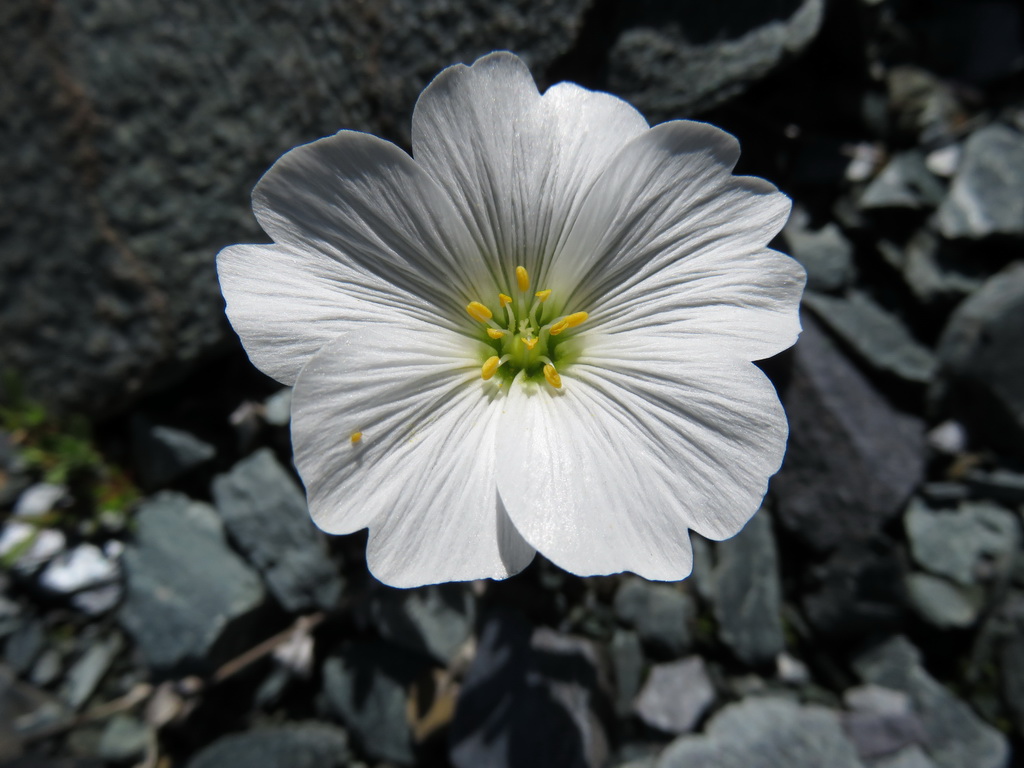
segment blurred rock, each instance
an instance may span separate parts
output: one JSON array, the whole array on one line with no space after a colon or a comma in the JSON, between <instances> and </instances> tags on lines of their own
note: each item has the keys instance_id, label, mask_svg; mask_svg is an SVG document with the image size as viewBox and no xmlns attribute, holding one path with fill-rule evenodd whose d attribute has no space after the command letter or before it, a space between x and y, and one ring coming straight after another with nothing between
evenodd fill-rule
<instances>
[{"instance_id":1,"label":"blurred rock","mask_svg":"<svg viewBox=\"0 0 1024 768\"><path fill-rule=\"evenodd\" d=\"M0 663L0 759L6 767L8 759L12 761L22 754L26 738L65 718L69 713L66 706L46 692L17 680L13 671ZM12 763L13 767L31 768L42 767L40 762L32 762L32 757L27 757L24 763Z\"/></svg>"},{"instance_id":2,"label":"blurred rock","mask_svg":"<svg viewBox=\"0 0 1024 768\"><path fill-rule=\"evenodd\" d=\"M875 760L870 763L871 768L936 768L936 764L929 758L921 748L915 745L906 748L893 755Z\"/></svg>"},{"instance_id":3,"label":"blurred rock","mask_svg":"<svg viewBox=\"0 0 1024 768\"><path fill-rule=\"evenodd\" d=\"M997 274L957 307L945 327L937 351L942 369L931 394L945 413L963 422L974 438L987 441L995 448L1024 456L1024 356L1019 353L1024 347L1024 264L1016 263Z\"/></svg>"},{"instance_id":4,"label":"blurred rock","mask_svg":"<svg viewBox=\"0 0 1024 768\"><path fill-rule=\"evenodd\" d=\"M186 431L167 426L150 424L138 415L133 421L133 442L135 463L141 485L148 489L161 488L214 458L216 454L215 448Z\"/></svg>"},{"instance_id":5,"label":"blurred rock","mask_svg":"<svg viewBox=\"0 0 1024 768\"><path fill-rule=\"evenodd\" d=\"M653 665L636 701L634 710L638 718L651 727L675 735L690 733L717 698L715 689L708 675L703 659L698 655L679 661Z\"/></svg>"},{"instance_id":6,"label":"blurred rock","mask_svg":"<svg viewBox=\"0 0 1024 768\"><path fill-rule=\"evenodd\" d=\"M877 209L898 209L929 210L934 208L944 199L945 187L926 166L924 154L917 150L896 153L864 190L858 201L859 207L866 210Z\"/></svg>"},{"instance_id":7,"label":"blurred rock","mask_svg":"<svg viewBox=\"0 0 1024 768\"><path fill-rule=\"evenodd\" d=\"M238 6L102 1L61 6L53 13L26 3L0 3L0 27L7 33L0 49L0 66L10 86L0 91L0 174L17 193L5 210L0 245L0 368L21 372L27 390L47 401L100 413L123 408L140 392L168 384L229 338L213 264L217 250L230 242L264 240L250 213L249 193L262 172L285 150L344 128L369 131L408 143L410 114L419 91L442 67L502 48L518 51L542 80L549 66L572 47L590 0L505 1L390 0L384 8L353 1L297 5L283 0L259 0Z\"/></svg>"},{"instance_id":8,"label":"blurred rock","mask_svg":"<svg viewBox=\"0 0 1024 768\"><path fill-rule=\"evenodd\" d=\"M805 293L803 300L816 316L872 367L915 383L929 383L936 371L936 361L932 352L914 338L897 316L884 309L863 292L854 291L843 297L836 297L810 292Z\"/></svg>"},{"instance_id":9,"label":"blurred rock","mask_svg":"<svg viewBox=\"0 0 1024 768\"><path fill-rule=\"evenodd\" d=\"M243 650L238 645L247 635L245 626L265 600L265 592L259 577L227 545L220 520L213 508L177 493L163 491L142 504L135 516L135 541L126 550L123 558L126 580L126 598L119 612L119 621L132 636L147 664L160 674L210 671L212 666L225 659L224 654Z\"/></svg>"},{"instance_id":10,"label":"blurred rock","mask_svg":"<svg viewBox=\"0 0 1024 768\"><path fill-rule=\"evenodd\" d=\"M805 48L816 37L822 21L824 4L821 0L786 0L779 2L727 6L690 0L669 4L646 1L625 5L625 28L611 47L608 57L610 88L642 111L652 124L705 111L739 94Z\"/></svg>"},{"instance_id":11,"label":"blurred rock","mask_svg":"<svg viewBox=\"0 0 1024 768\"><path fill-rule=\"evenodd\" d=\"M890 114L891 112L894 131L921 144L928 145L947 142L957 137L966 117L965 110L958 100L950 86L933 73L914 65L899 65L889 68L886 80Z\"/></svg>"},{"instance_id":12,"label":"blurred rock","mask_svg":"<svg viewBox=\"0 0 1024 768\"><path fill-rule=\"evenodd\" d=\"M1002 734L979 718L969 707L931 677L922 666L918 650L904 637L895 637L858 658L854 663L856 671L864 681L907 693L924 729L924 743L928 753L939 768L1005 768L1009 757L1009 744Z\"/></svg>"},{"instance_id":13,"label":"blurred rock","mask_svg":"<svg viewBox=\"0 0 1024 768\"><path fill-rule=\"evenodd\" d=\"M374 626L384 639L433 659L443 666L447 666L470 635L475 621L475 602L472 594L465 584L441 584L412 589L393 589L381 585L374 589L369 602L370 615Z\"/></svg>"},{"instance_id":14,"label":"blurred rock","mask_svg":"<svg viewBox=\"0 0 1024 768\"><path fill-rule=\"evenodd\" d=\"M963 251L962 244L949 242L938 237L928 228L922 228L907 242L905 263L901 267L906 282L917 299L927 305L938 306L945 309L954 305L979 287L987 275L987 266Z\"/></svg>"},{"instance_id":15,"label":"blurred rock","mask_svg":"<svg viewBox=\"0 0 1024 768\"><path fill-rule=\"evenodd\" d=\"M315 608L328 609L334 607L341 593L342 583L336 568L327 553L324 538L309 517L304 494L290 474L278 463L271 450L265 448L238 462L229 473L217 476L212 483L212 497L231 538L263 576L271 592L288 612L299 612Z\"/></svg>"},{"instance_id":16,"label":"blurred rock","mask_svg":"<svg viewBox=\"0 0 1024 768\"><path fill-rule=\"evenodd\" d=\"M224 736L198 753L188 764L188 768L345 768L350 765L351 756L346 733L340 728L325 723L305 722L254 728L249 731Z\"/></svg>"},{"instance_id":17,"label":"blurred rock","mask_svg":"<svg viewBox=\"0 0 1024 768\"><path fill-rule=\"evenodd\" d=\"M799 216L793 215L783 232L788 251L807 271L807 289L813 291L834 292L847 287L855 277L855 269L853 259L853 246L835 222L830 222L817 230L810 230L801 222Z\"/></svg>"},{"instance_id":18,"label":"blurred rock","mask_svg":"<svg viewBox=\"0 0 1024 768\"><path fill-rule=\"evenodd\" d=\"M760 510L733 539L717 543L715 549L717 562L714 572L714 597L713 608L718 627L719 639L744 663L751 666L768 665L785 647L781 617L781 592L776 549L770 518L765 510Z\"/></svg>"},{"instance_id":19,"label":"blurred rock","mask_svg":"<svg viewBox=\"0 0 1024 768\"><path fill-rule=\"evenodd\" d=\"M980 581L991 581L994 576L993 570L1001 566L1005 572L1009 560L1018 548L1021 538L1020 524L1016 515L998 505L988 502L964 502L955 510L933 510L916 498L910 505L903 521L915 561L930 573L949 578L966 587Z\"/></svg>"},{"instance_id":20,"label":"blurred rock","mask_svg":"<svg viewBox=\"0 0 1024 768\"><path fill-rule=\"evenodd\" d=\"M63 595L72 595L97 587L116 583L120 576L120 567L116 560L109 557L98 547L89 543L83 543L70 550L63 551L47 565L39 576L39 585L54 594ZM119 588L114 594L115 603L120 591ZM112 607L113 603L107 606Z\"/></svg>"},{"instance_id":21,"label":"blurred rock","mask_svg":"<svg viewBox=\"0 0 1024 768\"><path fill-rule=\"evenodd\" d=\"M132 715L122 714L116 714L108 720L103 730L98 747L98 755L101 759L112 762L121 763L139 760L144 755L150 735L150 731L147 725Z\"/></svg>"},{"instance_id":22,"label":"blurred rock","mask_svg":"<svg viewBox=\"0 0 1024 768\"><path fill-rule=\"evenodd\" d=\"M102 679L106 675L114 661L121 652L124 644L120 633L114 632L97 641L90 642L81 655L68 669L61 692L63 698L71 708L79 710L89 701Z\"/></svg>"},{"instance_id":23,"label":"blurred rock","mask_svg":"<svg viewBox=\"0 0 1024 768\"><path fill-rule=\"evenodd\" d=\"M911 573L907 579L907 593L910 604L922 619L939 629L961 629L973 625L978 619L984 606L984 594L977 588L969 588L949 582L945 579L924 573Z\"/></svg>"},{"instance_id":24,"label":"blurred rock","mask_svg":"<svg viewBox=\"0 0 1024 768\"><path fill-rule=\"evenodd\" d=\"M978 130L968 138L964 148L964 154L949 191L938 212L938 224L943 235L950 238L967 237L976 239L998 234L1024 237L1024 134L1005 125L993 124Z\"/></svg>"},{"instance_id":25,"label":"blurred rock","mask_svg":"<svg viewBox=\"0 0 1024 768\"><path fill-rule=\"evenodd\" d=\"M638 578L626 577L617 590L614 601L615 614L620 621L634 628L644 644L658 654L673 658L683 655L690 647L692 640L690 625L696 613L692 598L687 594L669 585L652 583Z\"/></svg>"},{"instance_id":26,"label":"blurred rock","mask_svg":"<svg viewBox=\"0 0 1024 768\"><path fill-rule=\"evenodd\" d=\"M727 706L712 718L705 730L705 735L680 737L665 749L656 764L656 768L693 768L700 766L719 768L830 768L863 768L852 745L846 738L840 726L838 713L819 706L801 706L784 698L752 698Z\"/></svg>"},{"instance_id":27,"label":"blurred rock","mask_svg":"<svg viewBox=\"0 0 1024 768\"><path fill-rule=\"evenodd\" d=\"M609 645L616 694L615 701L616 711L620 717L629 717L633 711L633 701L640 688L643 677L645 662L642 646L638 636L633 630L617 629L613 635Z\"/></svg>"},{"instance_id":28,"label":"blurred rock","mask_svg":"<svg viewBox=\"0 0 1024 768\"><path fill-rule=\"evenodd\" d=\"M1012 721L1013 726L1017 733L1024 733L1024 634L1018 632L1003 643L1000 651L999 660L1001 672L1001 691L1006 702Z\"/></svg>"},{"instance_id":29,"label":"blurred rock","mask_svg":"<svg viewBox=\"0 0 1024 768\"><path fill-rule=\"evenodd\" d=\"M19 627L9 636L4 647L4 660L14 672L20 675L27 674L36 660L46 647L46 631L41 619L29 619L22 621Z\"/></svg>"},{"instance_id":30,"label":"blurred rock","mask_svg":"<svg viewBox=\"0 0 1024 768\"><path fill-rule=\"evenodd\" d=\"M425 668L424 664L390 646L379 643L374 645L360 644L346 648L328 658L323 667L324 689L331 707L343 722L364 752L372 758L402 765L413 765L414 759L411 729L406 714L408 691L413 681Z\"/></svg>"},{"instance_id":31,"label":"blurred rock","mask_svg":"<svg viewBox=\"0 0 1024 768\"><path fill-rule=\"evenodd\" d=\"M611 706L604 672L600 667L597 649L589 640L562 635L544 628L534 630L516 614L502 611L491 614L482 627L477 654L466 675L450 734L450 759L455 768L516 768L527 765L537 768L598 768L605 765L610 753L607 730Z\"/></svg>"},{"instance_id":32,"label":"blurred rock","mask_svg":"<svg viewBox=\"0 0 1024 768\"><path fill-rule=\"evenodd\" d=\"M790 425L790 436L784 465L772 482L779 520L792 533L821 553L841 544L869 540L900 510L922 478L924 469L924 425L917 419L895 411L861 374L839 352L813 319L803 314L803 333L795 348L793 372L789 381L781 387Z\"/></svg>"},{"instance_id":33,"label":"blurred rock","mask_svg":"<svg viewBox=\"0 0 1024 768\"><path fill-rule=\"evenodd\" d=\"M291 416L292 388L284 388L267 398L263 403L264 409L264 420L272 426L282 427L287 426L290 422Z\"/></svg>"},{"instance_id":34,"label":"blurred rock","mask_svg":"<svg viewBox=\"0 0 1024 768\"><path fill-rule=\"evenodd\" d=\"M862 759L876 759L894 754L909 746L923 743L925 739L924 729L918 717L913 713L910 700L905 693L877 686L869 685L847 690L844 694L844 700L851 711L842 715L843 728Z\"/></svg>"},{"instance_id":35,"label":"blurred rock","mask_svg":"<svg viewBox=\"0 0 1024 768\"><path fill-rule=\"evenodd\" d=\"M1014 471L1003 468L997 468L990 471L980 470L971 470L965 477L966 487L977 496L1009 505L1014 505L1024 503L1024 473Z\"/></svg>"}]
</instances>

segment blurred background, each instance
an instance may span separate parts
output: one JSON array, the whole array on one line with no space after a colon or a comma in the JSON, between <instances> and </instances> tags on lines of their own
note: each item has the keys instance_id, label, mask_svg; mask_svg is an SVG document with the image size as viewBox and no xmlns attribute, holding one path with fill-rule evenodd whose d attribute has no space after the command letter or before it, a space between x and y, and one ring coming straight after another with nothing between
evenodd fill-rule
<instances>
[{"instance_id":1,"label":"blurred background","mask_svg":"<svg viewBox=\"0 0 1024 768\"><path fill-rule=\"evenodd\" d=\"M312 0L76 0L3 0L0 9L0 758L2 768L406 766L603 768L997 768L1024 764L1024 14L1015 0ZM347 127L373 132L408 148L410 112L421 89L442 67L505 48L524 57L542 87L566 79L628 98L652 123L690 116L737 134L744 151L738 171L767 177L795 199L794 216L775 244L808 268L803 337L791 352L765 363L791 418L789 453L760 514L732 541L695 541L695 575L680 584L653 584L631 576L578 579L540 559L512 580L394 591L366 573L364 535L328 539L312 528L289 456L289 392L253 369L224 318L213 257L227 243L266 241L250 212L249 193L261 173L287 149Z\"/></svg>"}]
</instances>

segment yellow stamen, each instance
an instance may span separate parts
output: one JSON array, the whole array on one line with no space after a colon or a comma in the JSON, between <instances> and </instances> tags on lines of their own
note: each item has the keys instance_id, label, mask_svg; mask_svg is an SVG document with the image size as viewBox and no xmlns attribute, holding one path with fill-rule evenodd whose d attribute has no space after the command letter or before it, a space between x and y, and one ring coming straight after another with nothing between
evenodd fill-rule
<instances>
[{"instance_id":1,"label":"yellow stamen","mask_svg":"<svg viewBox=\"0 0 1024 768\"><path fill-rule=\"evenodd\" d=\"M493 328L487 328L486 332L489 337L496 340L501 338L508 333L507 332L499 329Z\"/></svg>"},{"instance_id":2,"label":"yellow stamen","mask_svg":"<svg viewBox=\"0 0 1024 768\"><path fill-rule=\"evenodd\" d=\"M363 434L360 430L356 432L352 433L350 440L353 446L361 442Z\"/></svg>"},{"instance_id":3,"label":"yellow stamen","mask_svg":"<svg viewBox=\"0 0 1024 768\"><path fill-rule=\"evenodd\" d=\"M550 335L554 336L558 335L569 327L568 319L563 319L551 326L550 331Z\"/></svg>"},{"instance_id":4,"label":"yellow stamen","mask_svg":"<svg viewBox=\"0 0 1024 768\"><path fill-rule=\"evenodd\" d=\"M503 308L512 303L512 298L505 294L499 292L499 301L502 308Z\"/></svg>"},{"instance_id":5,"label":"yellow stamen","mask_svg":"<svg viewBox=\"0 0 1024 768\"><path fill-rule=\"evenodd\" d=\"M545 289L534 294L539 300L542 304L551 295L552 291L551 289Z\"/></svg>"},{"instance_id":6,"label":"yellow stamen","mask_svg":"<svg viewBox=\"0 0 1024 768\"><path fill-rule=\"evenodd\" d=\"M568 325L568 327L575 327L581 324L587 320L589 316L587 312L583 311L570 314L563 319Z\"/></svg>"},{"instance_id":7,"label":"yellow stamen","mask_svg":"<svg viewBox=\"0 0 1024 768\"><path fill-rule=\"evenodd\" d=\"M500 360L498 356L491 356L483 363L481 370L481 375L484 380L488 380L492 378L500 365Z\"/></svg>"},{"instance_id":8,"label":"yellow stamen","mask_svg":"<svg viewBox=\"0 0 1024 768\"><path fill-rule=\"evenodd\" d=\"M492 312L484 305L478 301L474 301L469 303L466 307L468 314L475 320L481 322L485 322L493 317Z\"/></svg>"},{"instance_id":9,"label":"yellow stamen","mask_svg":"<svg viewBox=\"0 0 1024 768\"><path fill-rule=\"evenodd\" d=\"M559 389L562 385L560 376L555 368L553 364L545 364L543 371L544 376L547 382L554 388Z\"/></svg>"},{"instance_id":10,"label":"yellow stamen","mask_svg":"<svg viewBox=\"0 0 1024 768\"><path fill-rule=\"evenodd\" d=\"M521 340L524 344L528 350L532 351L538 343L539 339L537 338L531 338L521 337Z\"/></svg>"},{"instance_id":11,"label":"yellow stamen","mask_svg":"<svg viewBox=\"0 0 1024 768\"><path fill-rule=\"evenodd\" d=\"M520 291L524 292L529 289L529 277L526 269L522 266L517 266L515 272L518 288Z\"/></svg>"}]
</instances>

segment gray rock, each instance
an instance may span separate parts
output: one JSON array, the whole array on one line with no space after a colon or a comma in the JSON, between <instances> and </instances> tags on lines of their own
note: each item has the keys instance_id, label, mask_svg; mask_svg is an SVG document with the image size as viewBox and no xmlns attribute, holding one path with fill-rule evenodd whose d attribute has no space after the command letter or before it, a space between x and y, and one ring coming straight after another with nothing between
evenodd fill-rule
<instances>
[{"instance_id":1,"label":"gray rock","mask_svg":"<svg viewBox=\"0 0 1024 768\"><path fill-rule=\"evenodd\" d=\"M177 6L151 0L127 5L115 0L73 4L56 16L23 11L24 3L1 3L0 68L10 86L0 92L0 176L17 192L4 212L0 241L0 368L19 371L33 396L96 413L124 407L139 392L168 383L229 338L213 264L215 252L228 243L263 239L250 213L249 193L261 173L286 149L349 127L408 142L409 119L417 93L442 67L504 47L521 53L542 80L549 65L572 48L589 1L473 0L393 0L385 11L354 3L259 0L237 6Z\"/></svg>"},{"instance_id":2,"label":"gray rock","mask_svg":"<svg viewBox=\"0 0 1024 768\"><path fill-rule=\"evenodd\" d=\"M993 124L978 130L969 137L965 145L963 157L946 198L938 210L938 223L942 234L950 238L982 238L997 234L1019 236L1024 235L1024 134L1005 125Z\"/></svg>"},{"instance_id":3,"label":"gray rock","mask_svg":"<svg viewBox=\"0 0 1024 768\"><path fill-rule=\"evenodd\" d=\"M645 662L641 643L636 633L630 630L616 629L609 644L609 648L616 693L615 702L617 714L621 717L628 717L632 712L634 699L640 688L643 677Z\"/></svg>"},{"instance_id":4,"label":"gray rock","mask_svg":"<svg viewBox=\"0 0 1024 768\"><path fill-rule=\"evenodd\" d=\"M940 629L966 628L974 624L978 619L984 606L984 594L977 588L970 588L951 583L945 579L925 573L911 573L907 580L907 593L911 605L922 619Z\"/></svg>"},{"instance_id":5,"label":"gray rock","mask_svg":"<svg viewBox=\"0 0 1024 768\"><path fill-rule=\"evenodd\" d=\"M14 515L29 517L44 515L57 507L68 494L68 490L66 486L60 484L44 483L36 483L23 491L19 496L14 508Z\"/></svg>"},{"instance_id":6,"label":"gray rock","mask_svg":"<svg viewBox=\"0 0 1024 768\"><path fill-rule=\"evenodd\" d=\"M1024 473L1016 472L1001 468L997 468L990 471L980 470L972 470L967 473L965 479L967 487L976 495L1010 505L1024 504Z\"/></svg>"},{"instance_id":7,"label":"gray rock","mask_svg":"<svg viewBox=\"0 0 1024 768\"><path fill-rule=\"evenodd\" d=\"M784 698L750 698L724 708L712 718L703 736L684 736L671 743L660 756L656 768L797 768L863 768L851 744L843 734L837 713L819 706L801 706Z\"/></svg>"},{"instance_id":8,"label":"gray rock","mask_svg":"<svg viewBox=\"0 0 1024 768\"><path fill-rule=\"evenodd\" d=\"M711 108L739 94L805 48L816 36L821 24L824 4L818 0L794 0L782 3L729 6L685 0L674 4L636 3L626 7L626 27L612 46L608 59L611 89L638 107L653 123L694 114Z\"/></svg>"},{"instance_id":9,"label":"gray rock","mask_svg":"<svg viewBox=\"0 0 1024 768\"><path fill-rule=\"evenodd\" d=\"M843 233L840 227L833 222L826 223L821 229L811 231L791 218L790 222L782 232L789 252L807 271L807 290L831 292L840 290L848 286L854 279L856 272L853 259L853 246Z\"/></svg>"},{"instance_id":10,"label":"gray rock","mask_svg":"<svg viewBox=\"0 0 1024 768\"><path fill-rule=\"evenodd\" d=\"M29 679L32 684L42 687L47 687L53 684L60 676L63 671L63 660L60 652L52 647L46 647L35 662L29 674Z\"/></svg>"},{"instance_id":11,"label":"gray rock","mask_svg":"<svg viewBox=\"0 0 1024 768\"><path fill-rule=\"evenodd\" d=\"M902 510L908 497L924 476L924 424L919 420L895 411L853 365L843 357L813 319L804 315L802 335L795 348L792 376L781 392L790 422L790 437L784 466L773 480L777 516L783 525L820 553L844 544L866 541L876 535L889 520Z\"/></svg>"},{"instance_id":12,"label":"gray rock","mask_svg":"<svg viewBox=\"0 0 1024 768\"><path fill-rule=\"evenodd\" d=\"M214 458L217 451L212 445L183 430L163 425L151 425L138 416L133 422L133 436L134 456L140 482L144 488L154 489L163 487Z\"/></svg>"},{"instance_id":13,"label":"gray rock","mask_svg":"<svg viewBox=\"0 0 1024 768\"><path fill-rule=\"evenodd\" d=\"M769 664L785 647L781 615L781 590L776 549L769 516L763 509L753 517L735 538L718 543L715 548L717 562L714 573L714 597L713 608L720 639L744 663L753 666Z\"/></svg>"},{"instance_id":14,"label":"gray rock","mask_svg":"<svg viewBox=\"0 0 1024 768\"><path fill-rule=\"evenodd\" d=\"M634 710L637 716L649 726L674 735L690 733L717 698L715 689L700 656L693 656L686 659L652 666L647 679L637 697Z\"/></svg>"},{"instance_id":15,"label":"gray rock","mask_svg":"<svg viewBox=\"0 0 1024 768\"><path fill-rule=\"evenodd\" d=\"M926 167L924 154L917 150L911 150L895 154L882 170L864 190L858 201L859 207L866 210L899 208L918 209L932 209L940 203L945 193L945 187Z\"/></svg>"},{"instance_id":16,"label":"gray rock","mask_svg":"<svg viewBox=\"0 0 1024 768\"><path fill-rule=\"evenodd\" d=\"M4 647L4 660L16 674L26 675L46 646L46 634L42 620L38 619L24 620L17 630L10 635Z\"/></svg>"},{"instance_id":17,"label":"gray rock","mask_svg":"<svg viewBox=\"0 0 1024 768\"><path fill-rule=\"evenodd\" d=\"M80 657L72 664L67 673L62 690L62 697L70 707L77 710L82 708L89 700L117 657L121 652L124 644L121 635L115 632L96 642L90 643Z\"/></svg>"},{"instance_id":18,"label":"gray rock","mask_svg":"<svg viewBox=\"0 0 1024 768\"><path fill-rule=\"evenodd\" d=\"M945 308L961 300L979 287L986 276L985 265L965 254L959 245L942 240L928 228L921 228L906 244L905 262L901 266L905 281L918 300L927 305L934 305Z\"/></svg>"},{"instance_id":19,"label":"gray rock","mask_svg":"<svg viewBox=\"0 0 1024 768\"><path fill-rule=\"evenodd\" d=\"M516 768L527 765L539 768L597 768L606 764L609 754L606 712L612 708L607 692L608 686L596 646L585 639L561 635L549 629L533 629L518 615L508 612L494 612L485 623L479 637L478 652L466 674L450 733L450 759L455 768Z\"/></svg>"},{"instance_id":20,"label":"gray rock","mask_svg":"<svg viewBox=\"0 0 1024 768\"><path fill-rule=\"evenodd\" d=\"M894 374L906 380L917 383L929 383L935 374L936 364L934 353L915 339L899 319L861 292L852 292L843 298L809 292L804 295L804 303L814 311L815 315L856 352L861 358L875 369Z\"/></svg>"},{"instance_id":21,"label":"gray rock","mask_svg":"<svg viewBox=\"0 0 1024 768\"><path fill-rule=\"evenodd\" d=\"M628 577L620 585L614 598L614 609L618 619L636 630L641 640L656 653L677 658L687 652L692 642L690 625L695 615L695 607L689 595L669 585L651 583L641 579Z\"/></svg>"},{"instance_id":22,"label":"gray rock","mask_svg":"<svg viewBox=\"0 0 1024 768\"><path fill-rule=\"evenodd\" d=\"M44 569L39 577L40 586L53 593L61 595L69 595L91 588L110 583L118 579L121 573L117 561L109 557L98 547L89 543L83 543L72 549L64 551L50 562Z\"/></svg>"},{"instance_id":23,"label":"gray rock","mask_svg":"<svg viewBox=\"0 0 1024 768\"><path fill-rule=\"evenodd\" d=\"M924 502L915 499L910 505L903 520L914 559L923 568L933 574L946 577L966 586L994 578L994 570L1006 569L1021 540L1020 522L1014 514L996 504L988 502L964 502L954 511L930 509Z\"/></svg>"},{"instance_id":24,"label":"gray rock","mask_svg":"<svg viewBox=\"0 0 1024 768\"><path fill-rule=\"evenodd\" d=\"M937 351L942 370L931 393L932 397L948 414L962 421L975 439L987 441L995 449L1015 452L1024 457L1024 356L1018 352L1024 347L1024 263L1015 263L986 281L983 286L957 307L942 334Z\"/></svg>"},{"instance_id":25,"label":"gray rock","mask_svg":"<svg viewBox=\"0 0 1024 768\"><path fill-rule=\"evenodd\" d=\"M292 392L292 388L284 388L267 398L264 402L264 420L269 424L273 426L283 427L289 425L291 418L291 412Z\"/></svg>"},{"instance_id":26,"label":"gray rock","mask_svg":"<svg viewBox=\"0 0 1024 768\"><path fill-rule=\"evenodd\" d=\"M374 590L369 602L371 620L381 636L395 644L426 655L446 667L469 637L475 621L475 602L471 592L465 584L444 584L412 589L393 589L381 585Z\"/></svg>"},{"instance_id":27,"label":"gray rock","mask_svg":"<svg viewBox=\"0 0 1024 768\"><path fill-rule=\"evenodd\" d=\"M98 756L105 760L120 763L137 760L141 758L145 752L150 736L150 729L145 723L133 716L124 714L117 714L107 721L100 738L98 749Z\"/></svg>"},{"instance_id":28,"label":"gray rock","mask_svg":"<svg viewBox=\"0 0 1024 768\"><path fill-rule=\"evenodd\" d=\"M0 762L7 765L22 754L25 739L34 735L39 736L47 727L65 719L70 713L64 704L46 692L18 680L12 670L0 663ZM37 764L32 758L28 758L33 766Z\"/></svg>"},{"instance_id":29,"label":"gray rock","mask_svg":"<svg viewBox=\"0 0 1024 768\"><path fill-rule=\"evenodd\" d=\"M936 768L936 764L931 760L921 748L915 745L906 748L893 755L877 759L869 763L870 768Z\"/></svg>"},{"instance_id":30,"label":"gray rock","mask_svg":"<svg viewBox=\"0 0 1024 768\"><path fill-rule=\"evenodd\" d=\"M270 449L261 449L236 464L228 474L216 476L212 485L212 494L218 511L232 539L264 577L271 592L287 611L296 612L317 608L330 609L336 604L343 586L336 568L327 554L324 539L310 519L303 492L289 473L278 463Z\"/></svg>"},{"instance_id":31,"label":"gray rock","mask_svg":"<svg viewBox=\"0 0 1024 768\"><path fill-rule=\"evenodd\" d=\"M181 494L164 491L142 504L135 516L136 537L123 556L126 579L126 599L119 612L119 621L134 639L147 664L159 673L204 672L234 650L245 635L246 626L266 598L260 578L227 545L219 518L211 506L190 500Z\"/></svg>"},{"instance_id":32,"label":"gray rock","mask_svg":"<svg viewBox=\"0 0 1024 768\"><path fill-rule=\"evenodd\" d=\"M412 734L406 714L408 691L413 681L425 667L403 653L383 644L350 646L326 660L323 670L324 689L331 707L340 718L366 754L375 759L388 761L401 765L411 765L414 761Z\"/></svg>"},{"instance_id":33,"label":"gray rock","mask_svg":"<svg viewBox=\"0 0 1024 768\"><path fill-rule=\"evenodd\" d=\"M922 743L925 739L924 729L918 717L912 710L909 696L901 692L871 685L845 691L844 699L852 711L842 714L843 729L854 745L859 756L865 760L876 759L897 753L907 747Z\"/></svg>"},{"instance_id":34,"label":"gray rock","mask_svg":"<svg viewBox=\"0 0 1024 768\"><path fill-rule=\"evenodd\" d=\"M864 681L901 691L908 694L923 726L925 746L930 756L939 768L1005 768L1009 757L1009 744L1002 734L979 718L968 706L930 676L921 664L919 651L904 637L896 637L855 660L854 668Z\"/></svg>"},{"instance_id":35,"label":"gray rock","mask_svg":"<svg viewBox=\"0 0 1024 768\"><path fill-rule=\"evenodd\" d=\"M887 73L888 105L894 127L898 132L922 145L931 145L950 141L958 136L967 114L948 83L928 70L912 65L898 65L890 68Z\"/></svg>"},{"instance_id":36,"label":"gray rock","mask_svg":"<svg viewBox=\"0 0 1024 768\"><path fill-rule=\"evenodd\" d=\"M271 726L223 736L197 754L188 764L188 768L343 768L350 765L351 756L346 733L336 726L317 722L305 722Z\"/></svg>"}]
</instances>

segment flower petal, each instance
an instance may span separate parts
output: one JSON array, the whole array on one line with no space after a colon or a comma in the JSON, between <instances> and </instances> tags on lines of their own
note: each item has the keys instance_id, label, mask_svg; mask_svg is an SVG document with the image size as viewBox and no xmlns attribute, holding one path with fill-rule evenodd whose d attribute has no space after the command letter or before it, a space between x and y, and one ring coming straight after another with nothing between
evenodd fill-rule
<instances>
[{"instance_id":1,"label":"flower petal","mask_svg":"<svg viewBox=\"0 0 1024 768\"><path fill-rule=\"evenodd\" d=\"M590 312L588 327L622 331L658 326L659 335L710 336L750 360L766 358L793 344L799 331L798 305L806 275L797 261L765 247L786 221L791 201L766 180L730 175L740 150L734 137L710 125L689 121L675 121L657 126L628 144L595 183L566 242L552 283L575 287L568 300L572 307Z\"/></svg>"},{"instance_id":2,"label":"flower petal","mask_svg":"<svg viewBox=\"0 0 1024 768\"><path fill-rule=\"evenodd\" d=\"M509 283L515 266L524 265L539 285L544 283L546 270L591 183L627 141L647 130L647 123L633 107L609 94L592 92L570 83L559 83L541 96L524 62L508 52L496 52L480 59L471 66L456 65L441 72L422 93L415 107L412 125L413 157L444 187L469 226L480 250L492 260L490 265L501 286Z\"/></svg>"},{"instance_id":3,"label":"flower petal","mask_svg":"<svg viewBox=\"0 0 1024 768\"><path fill-rule=\"evenodd\" d=\"M770 476L778 469L784 452L788 424L772 385L756 367L746 361L701 359L682 361L673 356L673 345L660 338L632 348L615 336L591 344L592 349L562 373L563 388L556 393L538 384L511 387L498 437L498 488L512 521L527 541L559 566L584 576L630 570L650 579L673 580L684 578L692 568L687 528L717 540L736 534L760 505Z\"/></svg>"},{"instance_id":4,"label":"flower petal","mask_svg":"<svg viewBox=\"0 0 1024 768\"><path fill-rule=\"evenodd\" d=\"M253 210L261 226L276 242L301 252L319 253L347 267L347 279L368 290L387 291L389 300L414 312L429 312L438 323L452 327L453 318L463 318L465 304L480 297L483 288L493 289L472 239L460 216L439 186L399 147L368 134L346 131L293 149L280 158L262 178L253 192Z\"/></svg>"},{"instance_id":5,"label":"flower petal","mask_svg":"<svg viewBox=\"0 0 1024 768\"><path fill-rule=\"evenodd\" d=\"M380 323L351 330L324 347L299 375L293 394L292 430L296 464L306 486L311 516L328 533L348 533L369 526L368 564L375 576L387 584L404 587L453 580L508 577L526 566L535 553L514 528L497 500L494 444L499 409L497 388L485 385L472 361L485 353L470 346L480 343L416 321L402 324Z\"/></svg>"}]
</instances>

